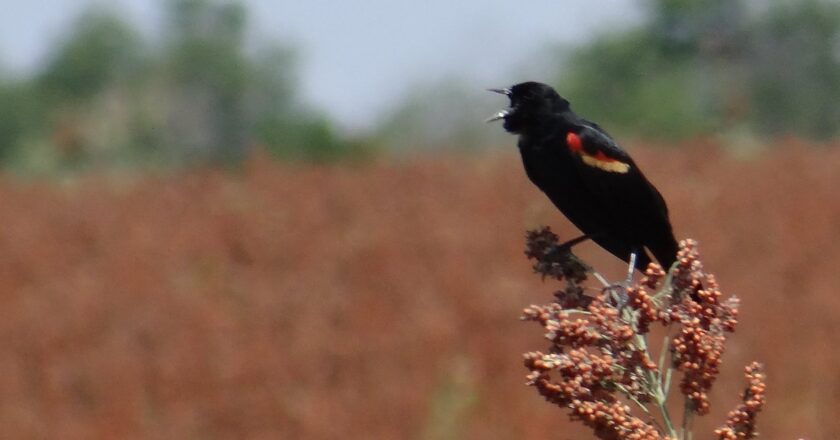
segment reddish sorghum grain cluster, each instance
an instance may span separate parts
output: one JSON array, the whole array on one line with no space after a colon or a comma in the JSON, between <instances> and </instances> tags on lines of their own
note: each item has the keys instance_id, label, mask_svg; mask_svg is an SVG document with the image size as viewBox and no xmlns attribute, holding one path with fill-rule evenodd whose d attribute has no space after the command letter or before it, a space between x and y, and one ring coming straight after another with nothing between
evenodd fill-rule
<instances>
[{"instance_id":1,"label":"reddish sorghum grain cluster","mask_svg":"<svg viewBox=\"0 0 840 440\"><path fill-rule=\"evenodd\" d=\"M712 386L718 374L726 339L725 333L734 331L737 320L738 298L732 298L722 303L720 290L713 276L705 274L699 260L695 241L686 239L681 244L677 263L672 273L673 297L675 302L669 309L670 320L679 324L679 330L671 344L672 359L674 367L684 374L680 383L680 390L689 400L692 409L699 415L707 414L710 408L707 392Z\"/></svg>"},{"instance_id":2,"label":"reddish sorghum grain cluster","mask_svg":"<svg viewBox=\"0 0 840 440\"><path fill-rule=\"evenodd\" d=\"M548 353L534 352L525 354L525 365L532 371L528 376L528 384L534 386L543 397L550 402L571 409L570 417L574 420L578 420L594 430L597 437L601 439L627 439L650 440L668 438L662 436L653 425L632 415L630 407L620 402L610 387L616 380L612 356L602 355L583 349L572 349L565 353Z\"/></svg>"},{"instance_id":3,"label":"reddish sorghum grain cluster","mask_svg":"<svg viewBox=\"0 0 840 440\"><path fill-rule=\"evenodd\" d=\"M680 389L686 401L684 417L707 414L709 409L708 392L718 374L727 333L733 332L737 323L737 302L734 298L724 301L714 277L704 272L694 240L681 241L678 261L669 274L656 264L650 264L638 284L605 286L597 294L587 295L582 283L590 269L571 254L569 246L560 245L556 235L546 228L528 234L527 256L535 261L534 270L544 276L566 281L565 288L555 293L555 301L546 305L532 305L524 310L522 319L539 323L551 345L547 352L536 351L525 354L525 365L530 371L527 384L536 388L547 401L570 410L570 417L585 424L601 439L662 439L679 437L667 411L667 400L671 371L681 372ZM715 433L722 439L750 437L725 437L754 431L754 417L763 402L763 376L757 368L750 367L751 386L745 394L745 403L731 414L727 425ZM660 323L669 333L663 352L670 355L670 361L658 366L651 358L645 337L654 323ZM645 410L643 417L633 415L631 403ZM660 418L653 416L648 406L656 406L662 413Z\"/></svg>"},{"instance_id":4,"label":"reddish sorghum grain cluster","mask_svg":"<svg viewBox=\"0 0 840 440\"><path fill-rule=\"evenodd\" d=\"M748 382L748 386L742 394L742 404L728 414L726 425L714 431L717 439L721 440L732 440L751 439L758 436L756 429L756 414L761 411L766 401L765 390L765 375L761 364L754 362L745 368L745 376Z\"/></svg>"},{"instance_id":5,"label":"reddish sorghum grain cluster","mask_svg":"<svg viewBox=\"0 0 840 440\"><path fill-rule=\"evenodd\" d=\"M640 334L644 334L648 333L651 323L658 321L662 319L661 312L649 293L641 287L631 287L627 289L628 305L638 312L636 327L636 332ZM655 269L659 269L659 266L651 266Z\"/></svg>"}]
</instances>

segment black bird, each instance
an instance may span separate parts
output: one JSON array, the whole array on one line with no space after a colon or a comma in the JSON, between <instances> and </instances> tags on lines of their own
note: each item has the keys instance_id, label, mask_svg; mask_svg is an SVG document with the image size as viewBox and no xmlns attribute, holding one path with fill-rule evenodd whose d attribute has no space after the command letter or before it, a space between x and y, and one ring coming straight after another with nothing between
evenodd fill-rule
<instances>
[{"instance_id":1,"label":"black bird","mask_svg":"<svg viewBox=\"0 0 840 440\"><path fill-rule=\"evenodd\" d=\"M636 254L636 268L643 271L651 260L648 250L667 271L676 258L678 246L673 234L665 201L659 192L647 179L629 155L598 125L576 115L570 108L570 103L549 86L535 82L525 82L506 89L490 89L510 97L510 107L491 117L488 121L504 120L504 129L519 136L518 145L526 172L529 178L577 228L603 248L628 263L632 252Z\"/></svg>"}]
</instances>

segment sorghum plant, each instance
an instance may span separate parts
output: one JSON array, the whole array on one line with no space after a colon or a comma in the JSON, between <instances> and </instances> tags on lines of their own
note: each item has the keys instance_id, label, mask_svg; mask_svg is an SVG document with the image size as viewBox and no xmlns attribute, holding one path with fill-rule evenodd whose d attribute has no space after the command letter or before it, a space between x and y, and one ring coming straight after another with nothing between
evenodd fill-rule
<instances>
[{"instance_id":1,"label":"sorghum plant","mask_svg":"<svg viewBox=\"0 0 840 440\"><path fill-rule=\"evenodd\" d=\"M550 344L548 350L525 353L525 365L528 369L527 384L534 387L547 401L569 410L571 419L590 427L597 438L607 440L692 439L692 418L708 414L710 407L708 393L719 373L727 335L736 329L739 303L736 297L724 299L713 276L704 272L695 241L681 241L677 262L667 273L653 262L639 281L610 284L602 280L596 289L585 284L593 270L570 252L570 246L559 244L558 237L547 228L528 232L526 255L534 261L534 269L544 277L564 282L564 287L556 292L551 304L527 306L521 319L540 323ZM743 393L743 403L729 414L725 425L714 431L717 439L747 439L756 437L756 416L764 404L765 377L759 363L747 367L748 388ZM677 384L683 408L680 424L670 413L668 402L671 384ZM666 336L655 360L648 343L649 332L654 325L662 326Z\"/></svg>"}]
</instances>

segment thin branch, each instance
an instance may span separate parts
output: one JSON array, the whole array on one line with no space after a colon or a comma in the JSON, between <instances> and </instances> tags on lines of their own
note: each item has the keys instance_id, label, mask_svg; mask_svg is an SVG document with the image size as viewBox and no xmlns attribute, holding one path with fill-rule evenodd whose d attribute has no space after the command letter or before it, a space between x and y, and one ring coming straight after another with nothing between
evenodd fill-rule
<instances>
[{"instance_id":1,"label":"thin branch","mask_svg":"<svg viewBox=\"0 0 840 440\"><path fill-rule=\"evenodd\" d=\"M652 397L662 416L669 436L673 438L677 438L677 432L674 426L669 412L666 403L667 396L662 387L654 371L646 370L645 373L647 382L649 387L648 392ZM636 334L634 338L638 347L644 352L646 356L650 357L650 355L645 336Z\"/></svg>"},{"instance_id":2,"label":"thin branch","mask_svg":"<svg viewBox=\"0 0 840 440\"><path fill-rule=\"evenodd\" d=\"M593 270L592 273L595 278L602 284L604 288L608 288L611 287L611 284L607 282L607 280L598 272Z\"/></svg>"},{"instance_id":3,"label":"thin branch","mask_svg":"<svg viewBox=\"0 0 840 440\"><path fill-rule=\"evenodd\" d=\"M691 406L691 403L687 397L685 400L683 416L682 431L684 434L683 440L693 440L693 435L692 428L694 416L694 411Z\"/></svg>"},{"instance_id":4,"label":"thin branch","mask_svg":"<svg viewBox=\"0 0 840 440\"><path fill-rule=\"evenodd\" d=\"M621 384L616 384L616 387L629 399L633 402L648 415L652 415L647 407L647 406L634 397L630 391L625 387Z\"/></svg>"}]
</instances>

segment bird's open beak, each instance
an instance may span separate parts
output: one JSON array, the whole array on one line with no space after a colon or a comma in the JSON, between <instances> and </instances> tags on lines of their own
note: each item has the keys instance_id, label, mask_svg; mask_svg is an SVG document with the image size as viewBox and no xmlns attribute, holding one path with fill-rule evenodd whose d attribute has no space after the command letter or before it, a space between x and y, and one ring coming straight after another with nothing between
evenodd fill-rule
<instances>
[{"instance_id":1,"label":"bird's open beak","mask_svg":"<svg viewBox=\"0 0 840 440\"><path fill-rule=\"evenodd\" d=\"M487 123L502 119L503 119L509 114L509 110L502 110L492 116L485 121ZM500 88L489 88L488 91L509 96L511 95L512 91L508 88L498 89Z\"/></svg>"},{"instance_id":2,"label":"bird's open beak","mask_svg":"<svg viewBox=\"0 0 840 440\"><path fill-rule=\"evenodd\" d=\"M497 113L486 120L487 123L502 119L503 119L508 115L509 111L507 110L502 110Z\"/></svg>"},{"instance_id":3,"label":"bird's open beak","mask_svg":"<svg viewBox=\"0 0 840 440\"><path fill-rule=\"evenodd\" d=\"M508 88L499 89L497 88L491 88L486 90L496 93L502 94L508 96L512 95L511 94L511 90Z\"/></svg>"}]
</instances>

